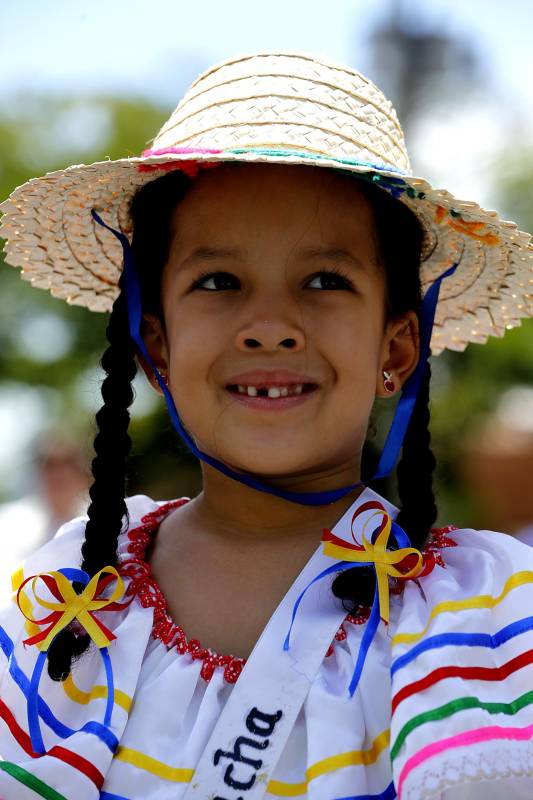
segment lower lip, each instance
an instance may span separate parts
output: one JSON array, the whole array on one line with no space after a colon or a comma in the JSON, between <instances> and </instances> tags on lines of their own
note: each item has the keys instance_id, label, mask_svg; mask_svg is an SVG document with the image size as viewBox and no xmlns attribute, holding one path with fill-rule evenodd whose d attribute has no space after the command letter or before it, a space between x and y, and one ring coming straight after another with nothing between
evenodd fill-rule
<instances>
[{"instance_id":1,"label":"lower lip","mask_svg":"<svg viewBox=\"0 0 533 800\"><path fill-rule=\"evenodd\" d=\"M229 392L230 396L235 400L244 405L254 409L274 411L280 411L292 408L301 405L314 396L317 390L313 389L303 394L277 398L261 397L252 397L246 394Z\"/></svg>"}]
</instances>

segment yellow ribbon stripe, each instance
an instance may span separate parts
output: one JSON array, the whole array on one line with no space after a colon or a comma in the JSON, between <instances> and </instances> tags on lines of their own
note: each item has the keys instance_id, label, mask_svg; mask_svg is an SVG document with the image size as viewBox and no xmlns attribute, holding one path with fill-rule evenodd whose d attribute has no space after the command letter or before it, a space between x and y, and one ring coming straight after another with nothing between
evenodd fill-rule
<instances>
[{"instance_id":1,"label":"yellow ribbon stripe","mask_svg":"<svg viewBox=\"0 0 533 800\"><path fill-rule=\"evenodd\" d=\"M306 781L295 784L271 780L267 786L267 792L272 795L284 797L295 797L307 794L309 782L321 776L345 767L364 765L367 766L376 762L383 750L389 745L390 737L390 730L388 729L378 735L368 750L350 751L326 758L315 763L306 770Z\"/></svg>"},{"instance_id":2,"label":"yellow ribbon stripe","mask_svg":"<svg viewBox=\"0 0 533 800\"><path fill-rule=\"evenodd\" d=\"M39 626L32 622L27 617L31 616L33 608L31 603L23 590L19 596L19 606L26 618L25 623L25 629L30 637L38 634L40 630ZM16 604L17 601L17 594L20 587L24 580L24 574L23 567L19 566L16 571L12 574L11 579L12 590L14 594L13 599Z\"/></svg>"},{"instance_id":3,"label":"yellow ribbon stripe","mask_svg":"<svg viewBox=\"0 0 533 800\"><path fill-rule=\"evenodd\" d=\"M86 692L77 687L74 682L70 672L68 676L62 683L65 692L70 699L77 703L85 705L94 699L99 698L107 698L108 694L107 687L102 685L96 685L90 692ZM132 698L124 692L115 688L114 695L114 703L120 706L129 714L132 704Z\"/></svg>"},{"instance_id":4,"label":"yellow ribbon stripe","mask_svg":"<svg viewBox=\"0 0 533 800\"><path fill-rule=\"evenodd\" d=\"M45 574L53 578L64 601L48 601L38 595L36 591L36 584L40 576L34 576L32 582L32 591L38 604L47 609L57 612L62 612L60 617L43 641L37 643L38 650L46 651L57 634L71 623L74 619L78 620L92 640L99 648L106 647L110 641L107 635L102 631L89 612L101 610L119 599L123 595L124 587L122 579L114 567L107 566L92 577L81 594L77 594L69 580L61 572L53 571ZM111 597L95 600L97 592L98 583L103 573L113 574L117 580ZM36 623L35 619L29 618L31 622Z\"/></svg>"},{"instance_id":5,"label":"yellow ribbon stripe","mask_svg":"<svg viewBox=\"0 0 533 800\"><path fill-rule=\"evenodd\" d=\"M181 783L187 783L191 781L194 774L194 769L176 768L170 766L150 756L130 748L119 746L114 758L156 775L169 781Z\"/></svg>"},{"instance_id":6,"label":"yellow ribbon stripe","mask_svg":"<svg viewBox=\"0 0 533 800\"><path fill-rule=\"evenodd\" d=\"M323 552L326 556L341 560L355 562L374 562L376 573L378 589L380 616L388 625L390 618L389 576L406 579L417 576L423 567L423 556L416 548L405 548L394 551L386 551L387 544L392 528L392 521L390 516L384 509L374 512L366 521L362 531L362 543L364 550L356 550L328 541L324 541ZM378 534L375 544L365 539L365 530L371 519L376 515L383 516L386 520L382 531ZM417 557L417 565L407 572L400 572L395 565L402 562L407 556L415 553Z\"/></svg>"},{"instance_id":7,"label":"yellow ribbon stripe","mask_svg":"<svg viewBox=\"0 0 533 800\"><path fill-rule=\"evenodd\" d=\"M291 783L271 780L267 786L267 793L281 797L296 797L305 795L308 789L309 782L321 776L345 767L364 765L366 766L376 762L382 752L388 747L390 740L390 730L388 729L378 735L368 750L351 751L326 758L310 766L306 771L306 780L298 783ZM169 781L179 783L190 783L194 775L194 769L176 768L138 751L127 747L119 746L115 758L143 770Z\"/></svg>"},{"instance_id":8,"label":"yellow ribbon stripe","mask_svg":"<svg viewBox=\"0 0 533 800\"><path fill-rule=\"evenodd\" d=\"M399 644L416 643L425 635L428 630L432 620L439 614L446 612L453 612L471 609L492 608L499 604L512 590L522 585L529 583L533 583L533 571L522 571L512 574L505 584L502 592L499 596L485 595L474 596L464 600L450 601L445 601L437 604L431 611L428 622L422 631L415 633L406 633L398 634L392 638L392 647Z\"/></svg>"}]
</instances>

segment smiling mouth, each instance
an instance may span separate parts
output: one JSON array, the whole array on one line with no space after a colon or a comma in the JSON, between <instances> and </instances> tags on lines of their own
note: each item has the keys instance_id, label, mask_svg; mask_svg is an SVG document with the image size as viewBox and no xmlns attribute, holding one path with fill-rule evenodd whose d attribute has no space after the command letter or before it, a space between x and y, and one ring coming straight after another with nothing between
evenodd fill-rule
<instances>
[{"instance_id":1,"label":"smiling mouth","mask_svg":"<svg viewBox=\"0 0 533 800\"><path fill-rule=\"evenodd\" d=\"M307 394L318 388L316 383L296 383L294 384L264 385L227 385L227 390L234 394L242 395L253 398L256 397L260 398L277 399Z\"/></svg>"}]
</instances>

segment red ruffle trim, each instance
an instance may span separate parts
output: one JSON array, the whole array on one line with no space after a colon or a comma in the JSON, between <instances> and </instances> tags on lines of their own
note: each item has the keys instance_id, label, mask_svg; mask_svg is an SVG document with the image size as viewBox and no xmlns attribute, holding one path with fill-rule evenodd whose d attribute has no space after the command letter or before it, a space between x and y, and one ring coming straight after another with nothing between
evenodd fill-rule
<instances>
[{"instance_id":1,"label":"red ruffle trim","mask_svg":"<svg viewBox=\"0 0 533 800\"><path fill-rule=\"evenodd\" d=\"M216 668L220 667L224 668L224 679L231 684L236 682L246 662L246 658L240 658L230 655L220 655L212 650L202 647L198 639L188 639L183 629L173 622L168 611L167 601L152 574L150 566L145 560L146 551L162 521L171 511L182 506L188 502L187 497L164 504L141 518L141 525L127 532L129 543L127 547L128 557L121 559L118 572L125 578L130 579L126 594L130 596L136 596L143 607L150 607L154 608L153 638L158 639L169 649L175 648L179 654L189 653L194 660L203 661L200 674L205 681L210 681ZM423 553L431 553L436 564L446 567L439 551L443 548L457 545L447 534L458 528L452 526L440 529L433 529L431 538ZM370 615L371 609L366 606L359 606L355 614L348 614L335 635L334 639L326 654L328 658L334 651L334 641L344 641L347 637L345 623L357 625L365 624ZM401 594L403 587L398 581L391 580L390 594Z\"/></svg>"}]
</instances>

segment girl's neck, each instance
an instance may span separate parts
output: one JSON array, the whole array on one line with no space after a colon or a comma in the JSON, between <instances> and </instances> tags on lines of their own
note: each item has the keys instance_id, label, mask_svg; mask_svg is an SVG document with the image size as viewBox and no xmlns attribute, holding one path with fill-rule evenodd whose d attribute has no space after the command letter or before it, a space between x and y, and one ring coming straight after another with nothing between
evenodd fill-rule
<instances>
[{"instance_id":1,"label":"girl's neck","mask_svg":"<svg viewBox=\"0 0 533 800\"><path fill-rule=\"evenodd\" d=\"M209 466L202 465L204 490L192 501L190 511L202 527L223 538L240 539L244 541L270 539L274 536L287 537L298 536L311 530L320 532L324 527L333 525L365 488L361 485L340 500L328 505L310 506L294 503L250 488L223 475ZM359 465L349 464L344 469L307 478L276 480L275 485L288 491L301 492L320 492L359 483Z\"/></svg>"}]
</instances>

